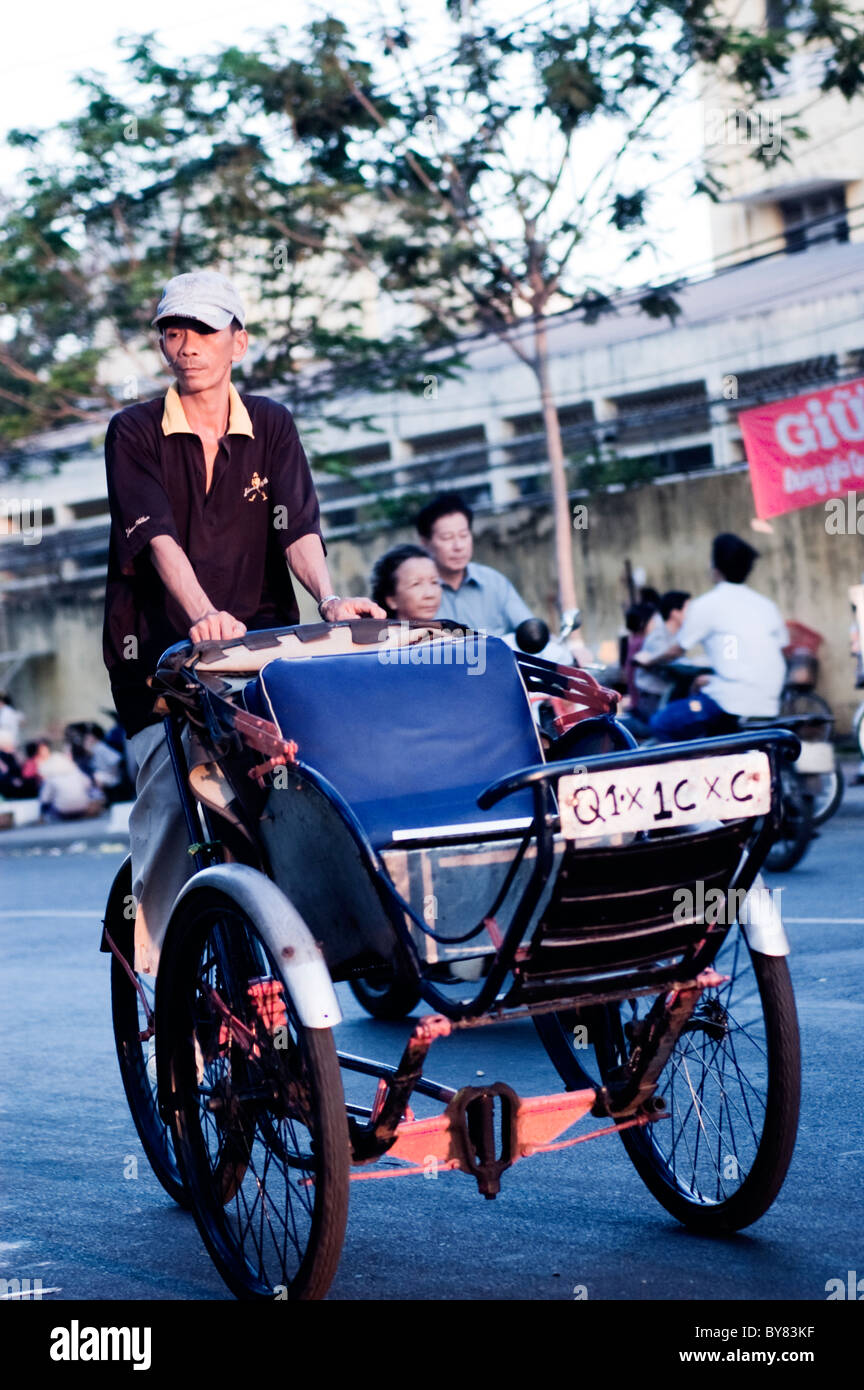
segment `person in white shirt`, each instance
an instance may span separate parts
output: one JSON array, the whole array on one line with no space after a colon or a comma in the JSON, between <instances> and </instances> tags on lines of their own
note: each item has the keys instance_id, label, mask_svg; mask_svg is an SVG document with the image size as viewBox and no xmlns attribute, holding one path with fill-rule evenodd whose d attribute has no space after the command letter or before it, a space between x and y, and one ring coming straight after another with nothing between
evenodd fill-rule
<instances>
[{"instance_id":1,"label":"person in white shirt","mask_svg":"<svg viewBox=\"0 0 864 1390\"><path fill-rule=\"evenodd\" d=\"M639 662L646 667L673 660L700 644L715 674L700 679L700 688L686 699L670 702L651 719L651 734L662 742L701 737L727 732L736 726L739 717L776 717L786 669L782 650L789 637L777 605L745 584L758 554L747 542L728 532L714 538L712 553L714 588L690 602L675 643L662 653Z\"/></svg>"},{"instance_id":2,"label":"person in white shirt","mask_svg":"<svg viewBox=\"0 0 864 1390\"><path fill-rule=\"evenodd\" d=\"M94 814L104 808L104 801L91 780L77 765L67 751L50 752L39 764L39 774L42 779L39 795L43 816L46 820L73 819Z\"/></svg>"}]
</instances>

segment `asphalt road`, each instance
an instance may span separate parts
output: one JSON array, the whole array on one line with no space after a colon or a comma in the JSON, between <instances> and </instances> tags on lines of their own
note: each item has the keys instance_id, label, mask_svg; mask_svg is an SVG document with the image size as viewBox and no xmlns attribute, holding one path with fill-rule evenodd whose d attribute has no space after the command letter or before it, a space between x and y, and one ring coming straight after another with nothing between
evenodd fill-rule
<instances>
[{"instance_id":1,"label":"asphalt road","mask_svg":"<svg viewBox=\"0 0 864 1390\"><path fill-rule=\"evenodd\" d=\"M864 793L857 788L797 869L772 883L782 887L804 1048L804 1095L799 1139L790 1174L775 1206L749 1230L718 1242L690 1234L669 1217L645 1189L617 1139L603 1140L520 1163L504 1177L502 1194L494 1203L479 1199L474 1182L460 1174L352 1184L349 1229L331 1299L568 1300L583 1285L590 1300L824 1300L827 1280L864 1268L864 1142L860 1114L864 892ZM0 1278L41 1279L44 1296L68 1299L222 1300L229 1297L201 1244L192 1220L173 1206L150 1173L128 1114L114 1056L108 999L108 958L98 952L99 923L108 886L122 853L116 843L19 849L5 836L0 849L0 1196L4 1215ZM427 1071L449 1085L502 1078L524 1095L561 1089L530 1022L457 1035L434 1045ZM340 986L346 1017L336 1040L343 1049L396 1061L407 1028L370 1021Z\"/></svg>"}]
</instances>

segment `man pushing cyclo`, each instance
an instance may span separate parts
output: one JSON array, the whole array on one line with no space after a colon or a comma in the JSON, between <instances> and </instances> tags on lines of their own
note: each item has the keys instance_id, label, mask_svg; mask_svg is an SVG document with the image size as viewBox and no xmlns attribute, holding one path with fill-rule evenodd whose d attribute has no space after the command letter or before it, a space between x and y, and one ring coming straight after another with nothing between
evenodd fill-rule
<instances>
[{"instance_id":1,"label":"man pushing cyclo","mask_svg":"<svg viewBox=\"0 0 864 1390\"><path fill-rule=\"evenodd\" d=\"M384 618L386 613L368 598L343 598L333 592L320 525L319 507L306 456L290 411L265 396L240 394L231 382L231 367L245 356L248 344L245 309L231 281L212 271L178 275L167 283L154 319L163 356L176 380L163 398L128 406L111 418L105 444L111 523L103 647L116 707L138 767L130 834L135 920L135 969L154 974L173 902L192 869L184 820L161 718L154 710L156 695L147 682L164 650L178 641L234 640L250 629L295 625L300 617L291 574L316 599L322 620L333 622L364 616Z\"/></svg>"}]
</instances>

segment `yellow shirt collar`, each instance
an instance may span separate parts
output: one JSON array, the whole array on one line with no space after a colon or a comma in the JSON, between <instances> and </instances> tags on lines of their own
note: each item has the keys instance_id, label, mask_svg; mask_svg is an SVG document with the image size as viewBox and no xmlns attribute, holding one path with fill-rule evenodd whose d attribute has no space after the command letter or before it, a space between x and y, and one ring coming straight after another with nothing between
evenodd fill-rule
<instances>
[{"instance_id":1,"label":"yellow shirt collar","mask_svg":"<svg viewBox=\"0 0 864 1390\"><path fill-rule=\"evenodd\" d=\"M163 435L167 436L176 433L195 433L187 421L178 389L173 383L166 393L161 424ZM255 438L250 417L233 383L229 383L229 411L228 434L240 434Z\"/></svg>"}]
</instances>

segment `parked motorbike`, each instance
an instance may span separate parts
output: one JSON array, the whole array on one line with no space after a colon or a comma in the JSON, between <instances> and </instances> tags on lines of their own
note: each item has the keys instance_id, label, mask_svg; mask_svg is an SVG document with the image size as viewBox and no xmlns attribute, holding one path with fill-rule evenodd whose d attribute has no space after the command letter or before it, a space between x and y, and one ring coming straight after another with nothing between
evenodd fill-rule
<instances>
[{"instance_id":1,"label":"parked motorbike","mask_svg":"<svg viewBox=\"0 0 864 1390\"><path fill-rule=\"evenodd\" d=\"M806 853L815 830L814 797L810 782L811 773L807 772L806 753L802 744L802 755L796 763L784 764L780 772L783 801L783 812L780 830L766 858L766 868L775 872L788 871L800 862ZM660 709L674 700L687 698L694 690L694 682L700 677L713 674L713 668L681 660L653 666L651 670L669 678L669 685L660 703ZM812 715L786 715L780 714L776 719L730 716L735 728L744 731L757 728L778 727L789 728L801 738L803 729L808 729Z\"/></svg>"},{"instance_id":2,"label":"parked motorbike","mask_svg":"<svg viewBox=\"0 0 864 1390\"><path fill-rule=\"evenodd\" d=\"M787 674L780 702L780 717L784 724L795 721L795 730L802 742L802 753L796 765L799 776L805 779L806 788L813 800L813 823L818 826L828 821L838 810L844 793L844 781L842 771L837 762L834 744L835 719L830 704L815 691L819 670L819 650L824 640L820 634L796 621L789 621L787 625L790 641L784 651L787 663Z\"/></svg>"}]
</instances>

